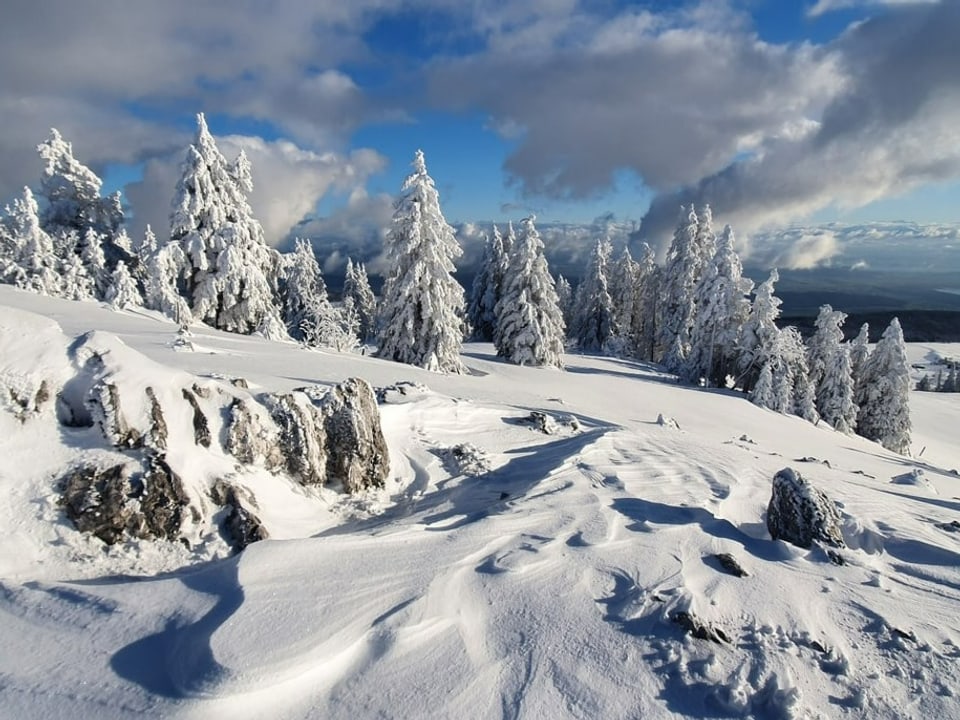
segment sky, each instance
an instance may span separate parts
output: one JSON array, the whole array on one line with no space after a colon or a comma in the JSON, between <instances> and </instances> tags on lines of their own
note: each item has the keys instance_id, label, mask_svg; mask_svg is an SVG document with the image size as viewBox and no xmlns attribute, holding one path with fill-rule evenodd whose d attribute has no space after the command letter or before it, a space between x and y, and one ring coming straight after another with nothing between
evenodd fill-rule
<instances>
[{"instance_id":1,"label":"sky","mask_svg":"<svg viewBox=\"0 0 960 720\"><path fill-rule=\"evenodd\" d=\"M611 216L657 244L670 236L681 204L710 202L718 222L729 222L742 234L803 223L888 221L960 222L960 4L957 0L735 0L623 2L619 0L351 0L221 0L156 2L120 0L6 0L0 31L0 198L9 198L25 185L36 186L42 167L34 149L54 126L73 144L75 155L105 177L107 189L122 189L135 234L146 223L165 228L179 163L194 133L196 113L203 112L226 155L245 149L252 161L255 187L251 201L270 242L283 246L292 234L335 238L372 249L389 225L391 198L399 189L416 149L423 148L448 222L507 221L535 213L542 222L587 223Z\"/></svg>"}]
</instances>

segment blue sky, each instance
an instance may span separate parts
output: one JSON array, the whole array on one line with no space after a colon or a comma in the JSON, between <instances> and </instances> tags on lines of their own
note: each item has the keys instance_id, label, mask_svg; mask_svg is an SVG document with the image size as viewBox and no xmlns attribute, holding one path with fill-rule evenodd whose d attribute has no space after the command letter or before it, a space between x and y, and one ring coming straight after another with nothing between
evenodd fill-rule
<instances>
[{"instance_id":1,"label":"blue sky","mask_svg":"<svg viewBox=\"0 0 960 720\"><path fill-rule=\"evenodd\" d=\"M397 192L416 148L423 148L450 222L515 220L534 211L542 221L586 223L611 212L618 220L643 222L642 232L657 240L668 234L681 203L711 203L719 220L744 232L805 222L960 221L960 82L954 69L960 66L960 10L953 0L681 0L631 3L614 0L471 0L407 0L384 7L378 2L219 0L113 7L94 0L13 0L0 31L0 65L15 70L0 77L0 102L8 128L0 141L0 193L7 197L40 174L33 148L54 125L72 142L77 156L104 174L108 188L122 188L136 222L163 227L178 163L200 110L229 153L245 148L254 163L254 205L272 241L279 242L294 227L358 235L389 221L389 196Z\"/></svg>"}]
</instances>

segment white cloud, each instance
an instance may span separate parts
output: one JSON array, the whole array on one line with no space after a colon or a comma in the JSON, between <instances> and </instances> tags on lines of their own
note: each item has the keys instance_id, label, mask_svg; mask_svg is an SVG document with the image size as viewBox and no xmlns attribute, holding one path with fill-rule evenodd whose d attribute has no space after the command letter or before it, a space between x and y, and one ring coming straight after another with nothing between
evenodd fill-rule
<instances>
[{"instance_id":1,"label":"white cloud","mask_svg":"<svg viewBox=\"0 0 960 720\"><path fill-rule=\"evenodd\" d=\"M807 10L807 15L811 17L817 17L826 13L849 8L890 5L928 4L938 2L940 0L818 0L815 4Z\"/></svg>"}]
</instances>

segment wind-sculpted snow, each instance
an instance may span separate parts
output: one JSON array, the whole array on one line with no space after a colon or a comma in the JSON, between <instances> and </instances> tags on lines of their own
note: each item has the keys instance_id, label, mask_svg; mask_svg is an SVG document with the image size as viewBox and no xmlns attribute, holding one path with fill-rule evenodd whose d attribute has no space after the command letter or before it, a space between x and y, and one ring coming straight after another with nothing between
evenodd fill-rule
<instances>
[{"instance_id":1,"label":"wind-sculpted snow","mask_svg":"<svg viewBox=\"0 0 960 720\"><path fill-rule=\"evenodd\" d=\"M56 315L69 337L106 327L96 342L120 392L120 406L129 425L147 432L152 404L143 387L151 386L165 414L167 459L229 481L218 502L202 495L204 509L239 507L258 517L270 535L234 557L198 564L205 557L174 543L131 541L108 547L64 522L50 482L78 454L91 461L127 459L140 450L108 448L97 426L58 426L54 399L19 419L11 409L0 413L0 633L0 714L13 717L332 718L380 717L627 718L955 718L960 690L960 533L951 530L960 512L960 459L946 429L960 408L943 394L911 405L914 434L928 449L916 460L888 452L877 444L756 407L737 395L676 385L643 363L566 355L567 373L498 362L490 345L467 346L467 374L445 376L370 357L315 351L193 327L197 353L176 353L168 346L177 329L156 319L0 290L0 300ZM324 388L356 375L384 389L380 415L391 467L382 487L350 495L268 471L276 426L260 397L292 394L306 404ZM828 495L837 508L845 565L835 565L817 543L806 549L771 539L765 521L773 476L800 461L805 481ZM60 330L41 318L5 308L0 317L0 381L33 398L43 376L53 390L82 375L66 352ZM577 419L578 430L546 436L522 422L534 412ZM190 388L211 425L211 448L195 444L192 408L180 393ZM921 468L924 486L891 481ZM249 390L213 376L247 377ZM677 421L675 428L657 425L658 413ZM164 574L158 571L187 561L192 567ZM29 352L10 338L33 337ZM226 446L248 451L241 464Z\"/></svg>"}]
</instances>

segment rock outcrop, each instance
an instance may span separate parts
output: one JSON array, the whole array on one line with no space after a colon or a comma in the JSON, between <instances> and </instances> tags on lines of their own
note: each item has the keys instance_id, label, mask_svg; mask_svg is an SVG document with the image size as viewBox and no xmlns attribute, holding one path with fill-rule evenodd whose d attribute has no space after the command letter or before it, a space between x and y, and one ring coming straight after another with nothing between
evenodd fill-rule
<instances>
[{"instance_id":1,"label":"rock outcrop","mask_svg":"<svg viewBox=\"0 0 960 720\"><path fill-rule=\"evenodd\" d=\"M381 428L379 412L373 390L367 382L358 378L350 378L332 389L322 401L326 446L328 479L341 481L345 492L352 493L370 487L383 488L389 472L389 453Z\"/></svg>"},{"instance_id":2,"label":"rock outcrop","mask_svg":"<svg viewBox=\"0 0 960 720\"><path fill-rule=\"evenodd\" d=\"M266 400L270 414L279 429L277 444L286 472L303 485L322 485L326 479L327 456L323 414L303 393L289 393L277 396L268 396Z\"/></svg>"},{"instance_id":3,"label":"rock outcrop","mask_svg":"<svg viewBox=\"0 0 960 720\"><path fill-rule=\"evenodd\" d=\"M799 547L808 548L816 541L835 548L844 548L845 544L841 531L841 520L839 511L834 503L823 492L809 484L800 474L790 468L784 468L776 474L773 480L773 490L767 513L767 527L773 539L782 539Z\"/></svg>"}]
</instances>

